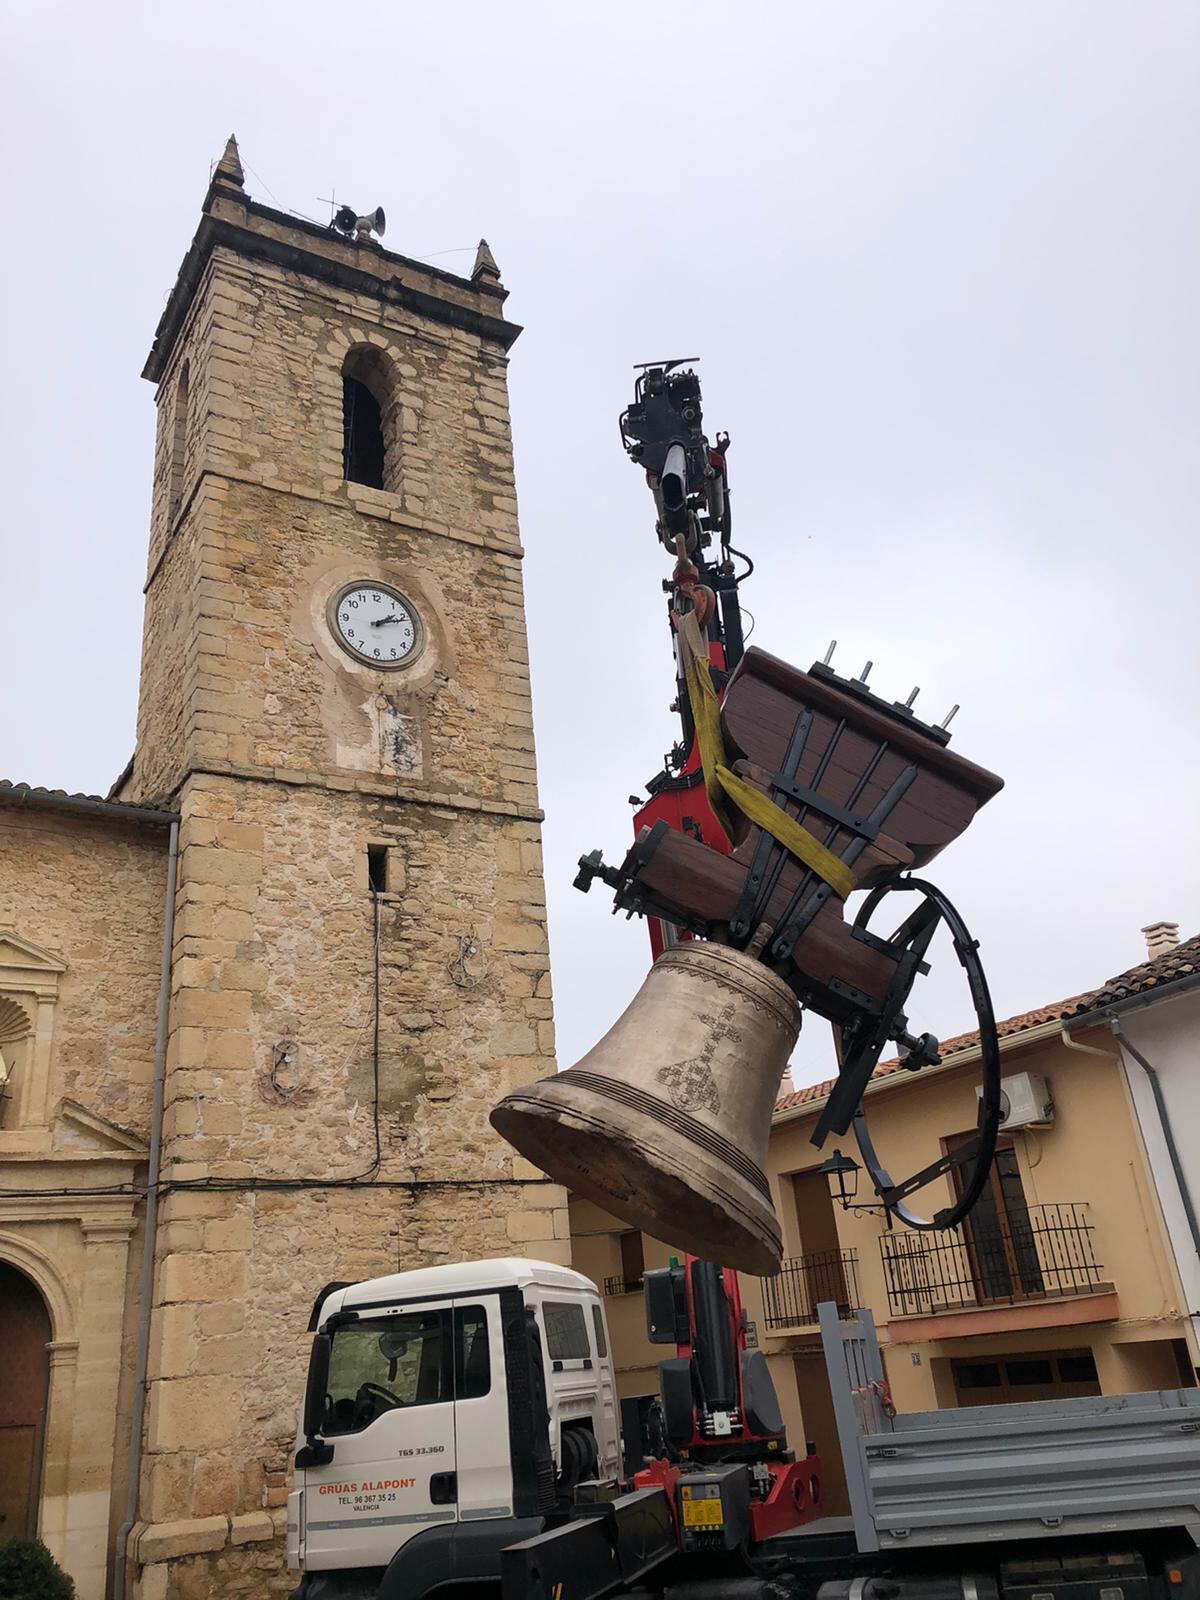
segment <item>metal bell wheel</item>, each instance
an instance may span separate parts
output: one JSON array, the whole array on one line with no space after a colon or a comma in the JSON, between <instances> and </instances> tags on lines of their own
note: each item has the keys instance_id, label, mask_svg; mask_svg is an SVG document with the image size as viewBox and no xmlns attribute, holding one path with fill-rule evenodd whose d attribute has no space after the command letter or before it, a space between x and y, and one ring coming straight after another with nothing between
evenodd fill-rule
<instances>
[{"instance_id":1,"label":"metal bell wheel","mask_svg":"<svg viewBox=\"0 0 1200 1600\"><path fill-rule=\"evenodd\" d=\"M987 1183L1001 1122L1001 1063L992 1002L978 953L978 946L955 907L935 885L917 878L902 875L876 888L867 896L854 921L857 936L874 941L869 925L882 906L895 894L919 895L918 904L884 942L899 956L894 980L880 1015L853 1022L842 1029L840 1075L813 1141L818 1142L829 1128L849 1121L866 1168L885 1210L914 1230L950 1229L966 1217ZM973 1138L909 1177L897 1182L882 1165L870 1135L862 1096L884 1045L891 1040L902 1046L901 1069L915 1070L938 1061L938 1042L930 1035L913 1036L904 1010L915 979L930 970L924 956L940 926L948 931L958 960L965 972L978 1025L981 1071L977 1126ZM917 1214L907 1204L908 1198L950 1172L957 1176L958 1200L928 1217Z\"/></svg>"}]
</instances>

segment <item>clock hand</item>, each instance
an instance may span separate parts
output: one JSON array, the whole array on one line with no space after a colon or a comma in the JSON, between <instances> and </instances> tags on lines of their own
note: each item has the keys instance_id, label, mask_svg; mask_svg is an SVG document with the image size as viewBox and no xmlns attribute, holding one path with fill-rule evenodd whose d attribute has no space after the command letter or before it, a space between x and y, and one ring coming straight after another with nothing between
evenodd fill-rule
<instances>
[{"instance_id":1,"label":"clock hand","mask_svg":"<svg viewBox=\"0 0 1200 1600\"><path fill-rule=\"evenodd\" d=\"M395 614L389 614L381 618L377 619L371 621L370 625L376 628L389 623L396 623L401 619Z\"/></svg>"}]
</instances>

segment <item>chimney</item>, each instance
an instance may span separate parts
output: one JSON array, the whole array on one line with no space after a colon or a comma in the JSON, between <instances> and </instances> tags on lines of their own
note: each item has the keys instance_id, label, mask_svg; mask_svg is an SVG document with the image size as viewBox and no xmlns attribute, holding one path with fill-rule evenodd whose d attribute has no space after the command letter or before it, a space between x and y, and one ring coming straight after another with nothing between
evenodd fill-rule
<instances>
[{"instance_id":1,"label":"chimney","mask_svg":"<svg viewBox=\"0 0 1200 1600\"><path fill-rule=\"evenodd\" d=\"M1167 921L1158 921L1141 929L1146 941L1147 959L1152 961L1164 955L1179 945L1179 924Z\"/></svg>"}]
</instances>

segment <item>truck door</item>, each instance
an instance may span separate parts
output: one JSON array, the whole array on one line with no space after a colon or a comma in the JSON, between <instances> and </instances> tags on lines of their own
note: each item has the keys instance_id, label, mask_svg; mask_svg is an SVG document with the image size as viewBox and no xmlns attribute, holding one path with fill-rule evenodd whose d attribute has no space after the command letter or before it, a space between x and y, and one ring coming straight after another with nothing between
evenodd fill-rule
<instances>
[{"instance_id":1,"label":"truck door","mask_svg":"<svg viewBox=\"0 0 1200 1600\"><path fill-rule=\"evenodd\" d=\"M330 1464L304 1470L304 1562L309 1569L385 1566L403 1544L430 1525L458 1521L453 1387L455 1366L450 1301L406 1305L374 1315L369 1310L351 1320L332 1319L330 1359L322 1436L334 1449Z\"/></svg>"},{"instance_id":2,"label":"truck door","mask_svg":"<svg viewBox=\"0 0 1200 1600\"><path fill-rule=\"evenodd\" d=\"M513 1515L513 1486L501 1318L499 1296L490 1295L454 1301L456 1400L455 1412L458 1512L463 1523Z\"/></svg>"},{"instance_id":3,"label":"truck door","mask_svg":"<svg viewBox=\"0 0 1200 1600\"><path fill-rule=\"evenodd\" d=\"M597 1435L599 1451L599 1476L604 1477L616 1477L620 1466L620 1430L618 1418L619 1408L616 1392L614 1371L609 1349L604 1313L599 1300L591 1301L591 1314L596 1356L596 1366L599 1388L600 1413L597 1422Z\"/></svg>"}]
</instances>

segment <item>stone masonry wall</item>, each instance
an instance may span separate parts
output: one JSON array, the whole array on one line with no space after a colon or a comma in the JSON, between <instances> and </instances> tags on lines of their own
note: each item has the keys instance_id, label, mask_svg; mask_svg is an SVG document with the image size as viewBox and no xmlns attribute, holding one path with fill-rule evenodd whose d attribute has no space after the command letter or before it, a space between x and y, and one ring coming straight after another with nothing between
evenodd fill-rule
<instances>
[{"instance_id":1,"label":"stone masonry wall","mask_svg":"<svg viewBox=\"0 0 1200 1600\"><path fill-rule=\"evenodd\" d=\"M184 349L193 348L191 392L204 411L204 465L211 470L331 497L358 496L431 531L489 537L516 548L519 539L512 467L504 354L479 335L416 315L404 307L341 289L261 261L245 261L226 248L216 249ZM398 415L400 447L396 491L372 490L344 482L342 467L342 370L349 350L365 346L380 353Z\"/></svg>"},{"instance_id":2,"label":"stone masonry wall","mask_svg":"<svg viewBox=\"0 0 1200 1600\"><path fill-rule=\"evenodd\" d=\"M191 779L184 793L164 1139L165 1160L212 1176L241 1177L270 1172L356 1172L374 1153L371 1119L376 907L379 919L381 1117L387 1143L404 1165L393 1177L507 1178L514 1157L487 1125L487 1113L509 1084L552 1069L554 1047L537 823L297 785L209 776ZM388 847L389 892L377 898L367 888L367 846L374 841ZM292 1044L285 1064L278 1046Z\"/></svg>"},{"instance_id":3,"label":"stone masonry wall","mask_svg":"<svg viewBox=\"0 0 1200 1600\"><path fill-rule=\"evenodd\" d=\"M64 961L55 1011L49 1099L51 1108L65 1095L145 1139L148 1132L166 876L166 830L0 805L0 925Z\"/></svg>"},{"instance_id":4,"label":"stone masonry wall","mask_svg":"<svg viewBox=\"0 0 1200 1600\"><path fill-rule=\"evenodd\" d=\"M191 779L184 792L164 1148L166 1178L185 1184L344 1177L372 1171L375 914L379 912L379 1099L383 1187L263 1191L180 1188L170 1192L162 1210L142 1513L153 1525L262 1514L282 1507L306 1359L308 1311L322 1283L452 1260L511 1253L569 1260L566 1198L498 1140L487 1124L488 1110L509 1087L553 1071L553 1036L537 823L310 787L210 776ZM391 892L377 900L367 889L367 843L386 845ZM219 1559L233 1564L220 1592L238 1593L234 1575L259 1571L250 1555L230 1548ZM148 1563L167 1537L151 1529L140 1557Z\"/></svg>"},{"instance_id":5,"label":"stone masonry wall","mask_svg":"<svg viewBox=\"0 0 1200 1600\"><path fill-rule=\"evenodd\" d=\"M212 478L172 544L153 586L146 627L146 680L154 692L143 700L134 789L140 799L171 792L190 763L214 770L400 779L414 795L510 802L514 812L536 807L535 763L520 561L511 555L403 527L343 504L333 505ZM333 641L325 615L325 604L340 584L365 573L393 583L415 603L428 635L421 658L402 674L386 676L348 658Z\"/></svg>"},{"instance_id":6,"label":"stone masonry wall","mask_svg":"<svg viewBox=\"0 0 1200 1600\"><path fill-rule=\"evenodd\" d=\"M188 485L174 528L167 527L170 420L160 426L136 770L125 796L145 798L170 792L190 760L329 771L363 766L443 787L482 784L487 794L536 805L523 603L503 355L477 336L409 315L218 250L171 368L172 384L184 359L190 366ZM413 597L433 625L423 662L369 698L395 698L397 705L366 705L369 675L330 644L321 613L328 589L364 570L417 589ZM379 351L391 375L400 419L399 490L377 491L342 480L342 369L347 353L360 344ZM412 699L437 694L436 726L449 760L401 736L399 761L338 747L348 721L350 745L380 748L413 717ZM476 737L481 723L506 726L499 749Z\"/></svg>"}]
</instances>

